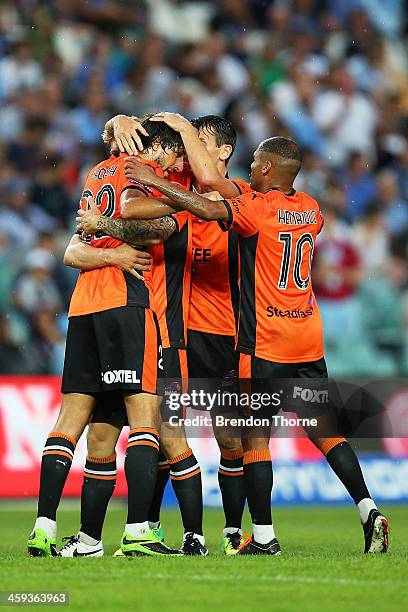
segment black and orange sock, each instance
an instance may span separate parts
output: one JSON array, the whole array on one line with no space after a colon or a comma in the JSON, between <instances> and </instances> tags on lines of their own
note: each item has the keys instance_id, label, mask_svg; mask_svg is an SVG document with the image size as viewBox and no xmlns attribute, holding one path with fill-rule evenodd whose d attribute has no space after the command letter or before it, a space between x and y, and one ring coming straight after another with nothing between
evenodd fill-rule
<instances>
[{"instance_id":1,"label":"black and orange sock","mask_svg":"<svg viewBox=\"0 0 408 612\"><path fill-rule=\"evenodd\" d=\"M269 449L245 450L243 459L245 479L245 484L249 510L251 515L253 524L262 525L272 525L271 506L271 498L273 482L273 477L271 457Z\"/></svg>"},{"instance_id":2,"label":"black and orange sock","mask_svg":"<svg viewBox=\"0 0 408 612\"><path fill-rule=\"evenodd\" d=\"M84 477L81 496L81 527L80 531L88 535L96 540L101 540L102 536L102 530L108 505L114 491L116 480L116 453L106 458L99 458L87 457L84 472Z\"/></svg>"},{"instance_id":3,"label":"black and orange sock","mask_svg":"<svg viewBox=\"0 0 408 612\"><path fill-rule=\"evenodd\" d=\"M38 505L38 517L46 517L52 520L56 520L56 514L63 490L72 462L76 445L76 440L70 436L59 432L51 432L47 439L43 452L41 465L40 486Z\"/></svg>"},{"instance_id":4,"label":"black and orange sock","mask_svg":"<svg viewBox=\"0 0 408 612\"><path fill-rule=\"evenodd\" d=\"M157 477L158 465L159 437L157 430L152 428L144 427L132 429L129 433L128 442L125 460L125 472L128 489L128 511L127 524L140 523L148 521L149 512L153 497Z\"/></svg>"},{"instance_id":5,"label":"black and orange sock","mask_svg":"<svg viewBox=\"0 0 408 612\"><path fill-rule=\"evenodd\" d=\"M202 536L203 503L202 496L201 469L191 449L187 451L169 460L170 468L170 476L175 494L178 500L180 511L185 532L192 532Z\"/></svg>"},{"instance_id":6,"label":"black and orange sock","mask_svg":"<svg viewBox=\"0 0 408 612\"><path fill-rule=\"evenodd\" d=\"M153 498L149 512L149 523L160 523L160 512L165 488L169 478L170 472L170 466L166 458L163 453L159 453L158 462L158 470L156 484Z\"/></svg>"},{"instance_id":7,"label":"black and orange sock","mask_svg":"<svg viewBox=\"0 0 408 612\"><path fill-rule=\"evenodd\" d=\"M218 474L218 480L221 492L224 512L225 516L225 527L240 529L244 510L246 496L243 463L243 450L240 448L233 451L222 449Z\"/></svg>"},{"instance_id":8,"label":"black and orange sock","mask_svg":"<svg viewBox=\"0 0 408 612\"><path fill-rule=\"evenodd\" d=\"M346 439L341 438L319 438L312 440L321 451L332 469L341 481L356 504L357 504L363 499L370 497L359 462L355 453Z\"/></svg>"}]
</instances>

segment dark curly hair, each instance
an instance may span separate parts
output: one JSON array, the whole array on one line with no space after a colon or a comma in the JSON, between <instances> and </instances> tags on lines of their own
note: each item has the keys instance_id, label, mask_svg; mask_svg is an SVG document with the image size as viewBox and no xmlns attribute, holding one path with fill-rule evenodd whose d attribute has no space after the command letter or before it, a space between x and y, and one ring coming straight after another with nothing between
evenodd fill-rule
<instances>
[{"instance_id":1,"label":"dark curly hair","mask_svg":"<svg viewBox=\"0 0 408 612\"><path fill-rule=\"evenodd\" d=\"M150 121L151 115L147 115L142 118L134 117L130 117L140 122L147 132L148 136L138 133L143 146L143 150L150 148L155 142L159 142L164 149L169 149L177 152L178 156L184 154L184 146L180 134L171 128L164 122L154 122ZM113 120L111 119L106 124L102 135L102 139L111 151L115 141L114 137Z\"/></svg>"},{"instance_id":2,"label":"dark curly hair","mask_svg":"<svg viewBox=\"0 0 408 612\"><path fill-rule=\"evenodd\" d=\"M203 129L207 130L215 135L216 143L217 147L220 147L225 144L230 145L232 149L230 157L233 153L236 145L237 135L232 123L227 119L223 117L212 115L208 115L191 120L192 125L198 129Z\"/></svg>"},{"instance_id":3,"label":"dark curly hair","mask_svg":"<svg viewBox=\"0 0 408 612\"><path fill-rule=\"evenodd\" d=\"M144 150L150 148L155 142L159 142L163 149L169 149L175 151L178 155L182 155L184 152L184 147L182 139L179 133L174 130L164 122L149 121L152 115L148 115L143 118L141 123L149 135L147 137L140 133L140 137Z\"/></svg>"}]
</instances>

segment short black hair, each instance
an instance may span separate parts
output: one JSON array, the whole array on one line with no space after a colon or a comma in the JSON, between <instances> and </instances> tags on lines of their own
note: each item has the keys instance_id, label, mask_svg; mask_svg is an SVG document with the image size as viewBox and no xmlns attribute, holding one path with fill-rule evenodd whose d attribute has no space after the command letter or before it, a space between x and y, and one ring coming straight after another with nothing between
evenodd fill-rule
<instances>
[{"instance_id":1,"label":"short black hair","mask_svg":"<svg viewBox=\"0 0 408 612\"><path fill-rule=\"evenodd\" d=\"M264 140L259 146L260 151L281 157L290 160L298 161L300 166L302 160L302 153L300 147L292 138L277 136Z\"/></svg>"},{"instance_id":2,"label":"short black hair","mask_svg":"<svg viewBox=\"0 0 408 612\"><path fill-rule=\"evenodd\" d=\"M175 151L181 156L184 152L184 146L180 134L163 122L150 121L151 115L143 117L141 124L147 132L148 136L139 133L143 148L145 150L151 147L155 142L159 142L163 149L169 149Z\"/></svg>"},{"instance_id":3,"label":"short black hair","mask_svg":"<svg viewBox=\"0 0 408 612\"><path fill-rule=\"evenodd\" d=\"M198 129L204 129L209 131L215 135L216 143L217 147L220 147L226 144L232 147L231 156L234 151L237 139L237 135L234 127L230 120L226 119L226 118L214 115L207 115L191 120L192 125Z\"/></svg>"}]
</instances>

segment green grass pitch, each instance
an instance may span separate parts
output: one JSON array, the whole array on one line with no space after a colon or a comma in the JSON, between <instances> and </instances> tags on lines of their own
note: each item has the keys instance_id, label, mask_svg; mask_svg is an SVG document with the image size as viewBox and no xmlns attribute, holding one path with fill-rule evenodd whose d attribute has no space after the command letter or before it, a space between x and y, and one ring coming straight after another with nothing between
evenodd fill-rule
<instances>
[{"instance_id":1,"label":"green grass pitch","mask_svg":"<svg viewBox=\"0 0 408 612\"><path fill-rule=\"evenodd\" d=\"M279 557L224 557L220 552L220 535L223 524L221 511L209 509L205 510L205 530L210 556L206 558L149 558L115 559L109 557L117 546L125 519L125 508L119 504L111 504L104 532L105 557L101 559L45 559L27 558L25 550L26 540L33 523L33 506L5 503L0 506L0 590L68 591L70 598L69 610L121 610L173 612L199 612L209 610L260 612L272 610L296 612L321 611L376 612L408 609L408 507L392 506L384 509L391 523L391 547L388 555L366 556L362 554L362 534L357 514L353 507L275 508L274 525L284 553ZM70 535L78 530L78 506L65 501L59 514L59 536ZM166 532L166 541L171 545L179 545L182 533L178 511L168 510L161 515ZM250 525L247 514L244 523Z\"/></svg>"}]
</instances>

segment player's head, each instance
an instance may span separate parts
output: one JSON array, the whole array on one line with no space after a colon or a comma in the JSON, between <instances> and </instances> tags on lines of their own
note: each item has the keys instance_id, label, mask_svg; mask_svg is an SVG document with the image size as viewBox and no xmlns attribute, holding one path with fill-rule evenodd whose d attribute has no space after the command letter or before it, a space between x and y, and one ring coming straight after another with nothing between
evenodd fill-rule
<instances>
[{"instance_id":1,"label":"player's head","mask_svg":"<svg viewBox=\"0 0 408 612\"><path fill-rule=\"evenodd\" d=\"M161 166L164 171L172 170L177 171L181 171L183 166L184 146L180 134L163 122L151 122L150 115L144 117L141 123L148 135L139 134L143 147L140 155L157 163ZM119 153L118 148L114 136L113 124L110 120L105 126L102 136L103 140L112 153Z\"/></svg>"},{"instance_id":2,"label":"player's head","mask_svg":"<svg viewBox=\"0 0 408 612\"><path fill-rule=\"evenodd\" d=\"M154 122L150 121L151 115L145 117L141 123L149 136L140 135L143 147L142 156L147 155L149 159L159 164L165 172L170 170L177 171L182 171L185 149L180 134L171 128L165 122Z\"/></svg>"},{"instance_id":3,"label":"player's head","mask_svg":"<svg viewBox=\"0 0 408 612\"><path fill-rule=\"evenodd\" d=\"M208 152L215 162L220 161L227 164L235 149L237 136L234 128L231 122L225 118L213 115L208 115L194 119L191 123L198 131L199 138L206 148Z\"/></svg>"},{"instance_id":4,"label":"player's head","mask_svg":"<svg viewBox=\"0 0 408 612\"><path fill-rule=\"evenodd\" d=\"M280 187L286 190L290 190L301 166L302 157L300 147L295 141L290 138L277 136L267 139L261 142L254 153L254 160L251 165L251 187L256 190L263 191L274 186Z\"/></svg>"}]
</instances>

